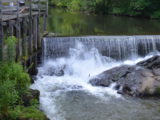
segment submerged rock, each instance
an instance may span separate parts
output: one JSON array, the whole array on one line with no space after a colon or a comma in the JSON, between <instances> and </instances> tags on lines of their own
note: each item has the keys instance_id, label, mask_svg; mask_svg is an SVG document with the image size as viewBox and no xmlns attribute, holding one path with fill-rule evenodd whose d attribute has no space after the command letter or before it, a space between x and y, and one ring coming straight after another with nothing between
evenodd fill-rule
<instances>
[{"instance_id":1,"label":"submerged rock","mask_svg":"<svg viewBox=\"0 0 160 120\"><path fill-rule=\"evenodd\" d=\"M64 70L63 69L65 68L60 68L62 67L58 68L50 67L46 72L47 75L52 76L63 76L64 74Z\"/></svg>"},{"instance_id":2,"label":"submerged rock","mask_svg":"<svg viewBox=\"0 0 160 120\"><path fill-rule=\"evenodd\" d=\"M132 96L152 95L158 93L160 90L160 56L157 56L153 57L144 61L140 62L135 65L131 66L127 65L124 65L107 70L91 79L90 78L90 83L94 86L100 86L107 87L112 83L116 82L117 84L116 90L117 89L118 89L118 93L131 95Z\"/></svg>"}]
</instances>

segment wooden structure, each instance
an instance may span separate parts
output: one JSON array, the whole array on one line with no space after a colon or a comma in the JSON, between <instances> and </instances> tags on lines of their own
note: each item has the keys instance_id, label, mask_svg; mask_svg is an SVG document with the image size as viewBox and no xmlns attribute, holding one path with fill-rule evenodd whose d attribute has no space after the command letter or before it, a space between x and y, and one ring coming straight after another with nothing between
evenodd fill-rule
<instances>
[{"instance_id":1,"label":"wooden structure","mask_svg":"<svg viewBox=\"0 0 160 120\"><path fill-rule=\"evenodd\" d=\"M48 13L48 0L25 0L21 1L22 0L0 0L0 60L6 59L5 58L5 48L4 39L8 36L15 36L17 39L18 40L16 50L16 60L18 60L22 58L27 58L30 56L40 48L41 48L41 36L43 32L44 32L46 28L46 24ZM25 2L23 6L21 6L20 1L22 2Z\"/></svg>"}]
</instances>

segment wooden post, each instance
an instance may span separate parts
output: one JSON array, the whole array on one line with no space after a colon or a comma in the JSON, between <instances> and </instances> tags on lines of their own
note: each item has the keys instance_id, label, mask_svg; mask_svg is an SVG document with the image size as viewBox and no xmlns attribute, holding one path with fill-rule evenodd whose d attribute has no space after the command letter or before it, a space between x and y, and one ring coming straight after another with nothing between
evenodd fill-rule
<instances>
[{"instance_id":1,"label":"wooden post","mask_svg":"<svg viewBox=\"0 0 160 120\"><path fill-rule=\"evenodd\" d=\"M22 29L22 50L23 48L22 55L24 60L26 60L28 56L28 46L27 42L28 38L27 33L27 19L29 18L25 17L22 22L23 22L22 25L23 26Z\"/></svg>"},{"instance_id":2,"label":"wooden post","mask_svg":"<svg viewBox=\"0 0 160 120\"><path fill-rule=\"evenodd\" d=\"M40 18L40 0L38 0L38 14Z\"/></svg>"},{"instance_id":3,"label":"wooden post","mask_svg":"<svg viewBox=\"0 0 160 120\"><path fill-rule=\"evenodd\" d=\"M33 41L32 32L33 32L32 29L32 0L29 0L29 54L31 55L33 51L33 44L32 39Z\"/></svg>"},{"instance_id":4,"label":"wooden post","mask_svg":"<svg viewBox=\"0 0 160 120\"><path fill-rule=\"evenodd\" d=\"M45 13L43 16L43 28L42 32L46 31L47 23L48 10L48 0L46 0L46 6L45 10L46 8Z\"/></svg>"},{"instance_id":5,"label":"wooden post","mask_svg":"<svg viewBox=\"0 0 160 120\"><path fill-rule=\"evenodd\" d=\"M2 4L1 0L0 1L0 62L3 58L3 29L2 16Z\"/></svg>"},{"instance_id":6,"label":"wooden post","mask_svg":"<svg viewBox=\"0 0 160 120\"><path fill-rule=\"evenodd\" d=\"M13 20L9 20L9 36L13 36L14 31L14 27L15 21Z\"/></svg>"},{"instance_id":7,"label":"wooden post","mask_svg":"<svg viewBox=\"0 0 160 120\"><path fill-rule=\"evenodd\" d=\"M46 30L47 18L45 13L43 16L43 28L42 32L44 33Z\"/></svg>"},{"instance_id":8,"label":"wooden post","mask_svg":"<svg viewBox=\"0 0 160 120\"><path fill-rule=\"evenodd\" d=\"M40 48L41 48L41 43L40 30L40 0L38 0L38 12L37 25L37 47Z\"/></svg>"},{"instance_id":9,"label":"wooden post","mask_svg":"<svg viewBox=\"0 0 160 120\"><path fill-rule=\"evenodd\" d=\"M22 56L22 47L21 34L21 26L20 21L21 23L20 19L17 19L16 24L17 28L16 26L16 36L17 40L16 53L16 61L18 61L19 57Z\"/></svg>"},{"instance_id":10,"label":"wooden post","mask_svg":"<svg viewBox=\"0 0 160 120\"><path fill-rule=\"evenodd\" d=\"M17 20L19 17L19 0L17 0Z\"/></svg>"},{"instance_id":11,"label":"wooden post","mask_svg":"<svg viewBox=\"0 0 160 120\"><path fill-rule=\"evenodd\" d=\"M19 0L17 0L17 14L16 25L15 23L16 27L16 36L17 40L16 53L16 60L17 62L19 58L22 54L22 49L21 36L21 29L19 15Z\"/></svg>"},{"instance_id":12,"label":"wooden post","mask_svg":"<svg viewBox=\"0 0 160 120\"><path fill-rule=\"evenodd\" d=\"M46 0L46 14L48 17L48 0Z\"/></svg>"},{"instance_id":13,"label":"wooden post","mask_svg":"<svg viewBox=\"0 0 160 120\"><path fill-rule=\"evenodd\" d=\"M28 41L27 28L28 28L27 25L28 27L27 21L28 17L24 17L22 23L22 27L23 25L22 30L22 54L23 58L22 56L23 60L22 58L25 69L27 67L26 64L27 66L28 52Z\"/></svg>"},{"instance_id":14,"label":"wooden post","mask_svg":"<svg viewBox=\"0 0 160 120\"><path fill-rule=\"evenodd\" d=\"M34 51L37 51L37 31L38 33L37 28L37 16L34 16L33 19L33 38L34 42L33 40L34 45L33 43L34 49Z\"/></svg>"},{"instance_id":15,"label":"wooden post","mask_svg":"<svg viewBox=\"0 0 160 120\"><path fill-rule=\"evenodd\" d=\"M42 32L43 34L46 30L47 18L46 12L43 16L43 27Z\"/></svg>"}]
</instances>

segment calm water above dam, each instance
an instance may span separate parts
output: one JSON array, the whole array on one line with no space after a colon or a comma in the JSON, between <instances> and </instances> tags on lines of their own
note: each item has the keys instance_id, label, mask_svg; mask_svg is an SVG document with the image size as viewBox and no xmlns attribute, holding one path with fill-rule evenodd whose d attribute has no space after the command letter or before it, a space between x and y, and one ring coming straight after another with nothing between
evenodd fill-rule
<instances>
[{"instance_id":1,"label":"calm water above dam","mask_svg":"<svg viewBox=\"0 0 160 120\"><path fill-rule=\"evenodd\" d=\"M49 12L48 26L48 30L51 32L53 32L57 33L61 35L68 36L87 35L159 35L160 33L160 20L153 20L138 18L114 16L109 15L107 16L100 16L91 14L77 13L73 13L69 12L64 9L59 9L51 8Z\"/></svg>"}]
</instances>

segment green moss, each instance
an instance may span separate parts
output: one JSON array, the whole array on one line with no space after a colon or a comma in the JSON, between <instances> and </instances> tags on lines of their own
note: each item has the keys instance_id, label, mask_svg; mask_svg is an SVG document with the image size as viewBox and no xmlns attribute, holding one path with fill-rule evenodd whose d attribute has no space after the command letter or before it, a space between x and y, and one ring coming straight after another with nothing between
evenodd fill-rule
<instances>
[{"instance_id":1,"label":"green moss","mask_svg":"<svg viewBox=\"0 0 160 120\"><path fill-rule=\"evenodd\" d=\"M159 86L156 90L156 94L160 94L160 88Z\"/></svg>"},{"instance_id":2,"label":"green moss","mask_svg":"<svg viewBox=\"0 0 160 120\"><path fill-rule=\"evenodd\" d=\"M37 120L46 120L46 117L45 116L37 107L33 106L28 107L20 106L16 106L15 108L9 111L10 116L9 116L7 120L12 120L23 119L27 119L30 120L28 119Z\"/></svg>"},{"instance_id":3,"label":"green moss","mask_svg":"<svg viewBox=\"0 0 160 120\"><path fill-rule=\"evenodd\" d=\"M20 114L20 118L27 119L40 120L45 120L46 119L42 112L35 107L33 106L29 107L24 107L21 112Z\"/></svg>"}]
</instances>

